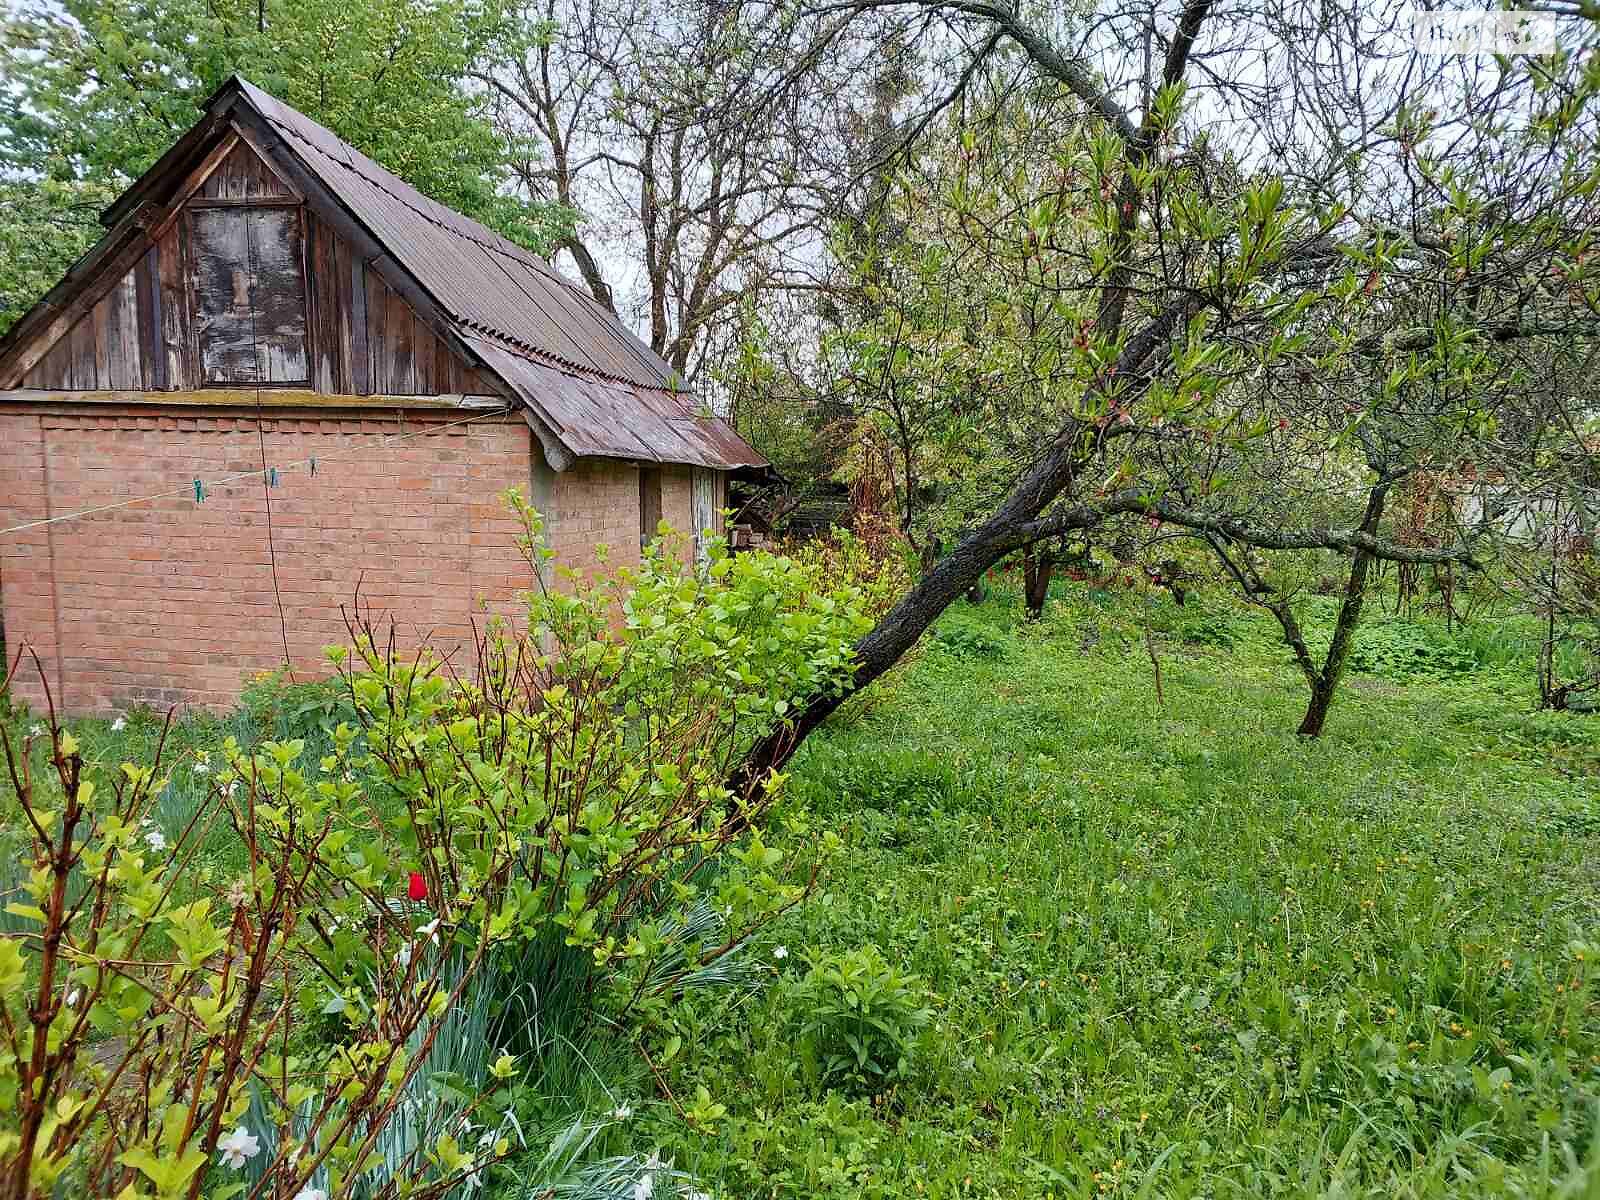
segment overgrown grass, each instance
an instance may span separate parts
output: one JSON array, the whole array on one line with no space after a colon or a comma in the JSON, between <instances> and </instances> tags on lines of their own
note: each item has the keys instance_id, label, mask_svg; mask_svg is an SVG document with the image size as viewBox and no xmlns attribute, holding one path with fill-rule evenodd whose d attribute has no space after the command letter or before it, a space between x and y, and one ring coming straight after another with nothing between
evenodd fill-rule
<instances>
[{"instance_id":1,"label":"overgrown grass","mask_svg":"<svg viewBox=\"0 0 1600 1200\"><path fill-rule=\"evenodd\" d=\"M667 1103L651 1107L648 1134L727 1197L1437 1195L1594 1195L1600 1192L1600 1018L1591 981L1600 935L1600 721L1533 711L1529 664L1480 658L1447 673L1351 674L1320 742L1295 737L1305 687L1266 623L1251 614L1075 591L1032 630L1021 625L1014 597L951 611L914 663L863 699L804 750L793 771L790 808L850 843L817 897L775 933L786 949L775 986L733 1002L688 1005L669 1032L683 1045L667 1080L677 1096L703 1085L729 1114L691 1130ZM822 1087L806 1040L802 957L865 945L919 977L936 1014L901 1082L877 1097ZM1157 628L1165 703L1157 703L1144 631Z\"/></svg>"},{"instance_id":2,"label":"overgrown grass","mask_svg":"<svg viewBox=\"0 0 1600 1200\"><path fill-rule=\"evenodd\" d=\"M1320 742L1294 736L1306 692L1268 617L1202 596L1187 604L1075 587L1030 627L1012 594L951 610L907 666L849 705L798 757L773 839L835 831L848 843L815 894L758 947L765 986L705 991L657 1011L641 1053L594 1023L553 957L506 969L489 1039L533 1067L517 1112L529 1130L567 1130L552 1142L582 1194L630 1196L643 1156L656 1151L682 1173L682 1190L727 1198L1600 1195L1600 1015L1592 983L1600 941L1600 718L1534 712L1529 630L1491 621L1452 631L1435 622L1375 621ZM193 766L226 735L322 738L329 692L261 690L238 714L182 722L168 745L173 778L161 821L182 822L207 781ZM812 964L861 970L864 1016L836 1024L834 1035L903 1022L876 1039L904 1061L839 1071ZM116 733L100 721L75 726L102 768L149 748L160 720L138 712ZM533 1135L528 1157L489 1183L491 1192L517 1197L552 1174ZM219 875L230 869L228 831L217 831L205 859ZM1163 701L1157 701L1147 637L1160 657ZM827 1003L847 1009L849 984L833 984ZM918 1005L934 1010L926 1027L905 1016Z\"/></svg>"}]
</instances>

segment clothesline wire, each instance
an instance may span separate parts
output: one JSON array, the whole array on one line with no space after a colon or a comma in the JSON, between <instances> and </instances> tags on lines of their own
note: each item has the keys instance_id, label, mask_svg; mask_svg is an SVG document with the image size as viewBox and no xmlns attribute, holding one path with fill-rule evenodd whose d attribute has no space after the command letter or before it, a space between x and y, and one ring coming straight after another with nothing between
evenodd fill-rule
<instances>
[{"instance_id":1,"label":"clothesline wire","mask_svg":"<svg viewBox=\"0 0 1600 1200\"><path fill-rule=\"evenodd\" d=\"M276 555L271 494L278 474L269 467L264 427L262 395L264 357L258 333L256 291L259 281L252 229L252 214L246 210L243 214L250 285L250 314L253 372L255 376L255 410L267 543L274 597L280 622L280 632L284 666L292 683L296 681L294 676Z\"/></svg>"},{"instance_id":2,"label":"clothesline wire","mask_svg":"<svg viewBox=\"0 0 1600 1200\"><path fill-rule=\"evenodd\" d=\"M167 498L193 495L193 483L183 487L93 507L62 515L26 522L0 530L0 537L59 523L75 520L134 505ZM238 472L204 482L217 486L247 479L266 479L270 470L277 469L280 474L313 464L349 462L361 458L362 454L331 456L313 455L274 467ZM420 436L429 436L456 427L503 416L506 410L497 409L404 434L384 435L372 449L378 449Z\"/></svg>"}]
</instances>

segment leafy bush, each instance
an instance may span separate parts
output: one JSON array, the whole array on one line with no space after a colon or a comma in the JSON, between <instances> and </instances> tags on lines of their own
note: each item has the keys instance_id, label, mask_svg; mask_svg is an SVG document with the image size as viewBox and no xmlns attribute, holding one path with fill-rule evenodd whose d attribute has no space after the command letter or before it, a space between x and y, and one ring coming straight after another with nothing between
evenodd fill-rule
<instances>
[{"instance_id":1,"label":"leafy bush","mask_svg":"<svg viewBox=\"0 0 1600 1200\"><path fill-rule=\"evenodd\" d=\"M1230 614L1203 612L1179 621L1174 628L1180 640L1186 644L1217 647L1223 649L1232 649L1246 640L1251 630L1241 619Z\"/></svg>"},{"instance_id":2,"label":"leafy bush","mask_svg":"<svg viewBox=\"0 0 1600 1200\"><path fill-rule=\"evenodd\" d=\"M1359 628L1350 654L1349 667L1353 670L1400 680L1418 677L1448 676L1469 673L1477 668L1478 662L1472 651L1444 633L1415 622L1393 621L1364 625Z\"/></svg>"},{"instance_id":3,"label":"leafy bush","mask_svg":"<svg viewBox=\"0 0 1600 1200\"><path fill-rule=\"evenodd\" d=\"M1385 617L1376 612L1375 600L1356 630L1347 665L1348 670L1385 677L1400 682L1416 679L1452 677L1471 673L1483 666L1473 641L1446 628L1442 621ZM1320 596L1306 599L1303 626L1307 644L1314 657L1321 661L1330 643L1339 600Z\"/></svg>"},{"instance_id":4,"label":"leafy bush","mask_svg":"<svg viewBox=\"0 0 1600 1200\"><path fill-rule=\"evenodd\" d=\"M670 538L634 569L589 582L572 574L528 597L529 633L487 630L469 679L426 651L402 658L370 624L354 628L355 652L332 650L341 682L292 690L266 679L252 693L254 728L306 727L318 740L279 738L247 751L236 736L179 764L195 802L157 822L172 773L158 736L146 761L105 768L53 719L15 740L0 726L15 793L0 811L0 828L33 867L3 898L21 925L0 930L0 1016L11 1035L0 1049L0 1175L24 1194L200 1196L256 1179L258 1197L434 1197L470 1191L523 1144L510 1086L517 1072L504 1000L478 981L487 964L551 950L582 967L581 995L612 1000L615 1023L692 985L725 982L749 933L806 893L752 826L758 816L722 786L732 763L808 696L848 676L851 645L866 625L858 589L827 586L797 561L759 553L734 560L715 542L705 563L672 553ZM510 496L527 525L523 549L542 572L551 565L537 513ZM664 1190L682 1173L621 1158L607 1168ZM233 858L206 856L212 829L232 832ZM560 1145L587 1148L593 1133L573 1125Z\"/></svg>"},{"instance_id":5,"label":"leafy bush","mask_svg":"<svg viewBox=\"0 0 1600 1200\"><path fill-rule=\"evenodd\" d=\"M931 1019L932 1012L920 1002L925 989L920 980L891 966L876 947L867 946L846 952L824 955L812 961L809 971L797 986L797 998L805 1013L802 1030L825 1082L876 1090L907 1076L916 1038Z\"/></svg>"},{"instance_id":6,"label":"leafy bush","mask_svg":"<svg viewBox=\"0 0 1600 1200\"><path fill-rule=\"evenodd\" d=\"M846 529L836 527L825 537L806 539L793 548L792 556L826 588L845 586L859 590L864 611L875 617L887 611L912 585L913 575L907 546L885 543L876 552L867 541Z\"/></svg>"},{"instance_id":7,"label":"leafy bush","mask_svg":"<svg viewBox=\"0 0 1600 1200\"><path fill-rule=\"evenodd\" d=\"M1009 638L999 630L981 621L954 614L948 614L933 626L933 641L942 648L956 655L978 659L999 659L1005 657L1011 646Z\"/></svg>"}]
</instances>

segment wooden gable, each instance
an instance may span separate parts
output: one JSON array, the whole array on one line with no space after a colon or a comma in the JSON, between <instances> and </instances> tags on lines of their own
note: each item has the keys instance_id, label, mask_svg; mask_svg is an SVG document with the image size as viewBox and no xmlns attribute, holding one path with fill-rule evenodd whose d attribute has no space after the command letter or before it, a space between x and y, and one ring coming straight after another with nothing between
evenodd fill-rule
<instances>
[{"instance_id":1,"label":"wooden gable","mask_svg":"<svg viewBox=\"0 0 1600 1200\"><path fill-rule=\"evenodd\" d=\"M176 391L263 386L308 388L331 396L492 394L500 390L459 354L305 198L244 129L234 124L147 228L143 254L116 256L98 278L87 279L81 293L82 314L61 332L46 328L32 352L18 382L25 389L52 391Z\"/></svg>"}]
</instances>

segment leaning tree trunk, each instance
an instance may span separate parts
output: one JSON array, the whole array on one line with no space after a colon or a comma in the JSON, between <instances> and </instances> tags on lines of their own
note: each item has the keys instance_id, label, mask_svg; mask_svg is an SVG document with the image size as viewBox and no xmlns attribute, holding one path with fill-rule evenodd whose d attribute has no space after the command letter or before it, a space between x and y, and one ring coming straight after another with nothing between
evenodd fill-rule
<instances>
[{"instance_id":1,"label":"leaning tree trunk","mask_svg":"<svg viewBox=\"0 0 1600 1200\"><path fill-rule=\"evenodd\" d=\"M1353 551L1353 560L1338 613L1332 640L1322 667L1311 680L1311 696L1306 713L1297 732L1307 738L1315 738L1321 735L1338 685L1344 671L1365 598L1368 572L1374 556L1361 548ZM1375 535L1385 508L1388 486L1380 483L1371 490L1360 529L1370 535Z\"/></svg>"},{"instance_id":2,"label":"leaning tree trunk","mask_svg":"<svg viewBox=\"0 0 1600 1200\"><path fill-rule=\"evenodd\" d=\"M786 763L806 737L826 720L846 699L891 669L948 606L981 582L984 573L1006 555L1038 539L1027 527L1070 485L1087 449L1080 441L1085 429L1075 422L1058 434L992 513L928 571L854 648L856 671L839 691L815 696L790 722L758 741L729 778L729 788L744 801L755 800L771 773ZM1116 363L1114 375L1126 379L1137 372L1196 309L1192 300L1174 302L1129 339Z\"/></svg>"}]
</instances>

